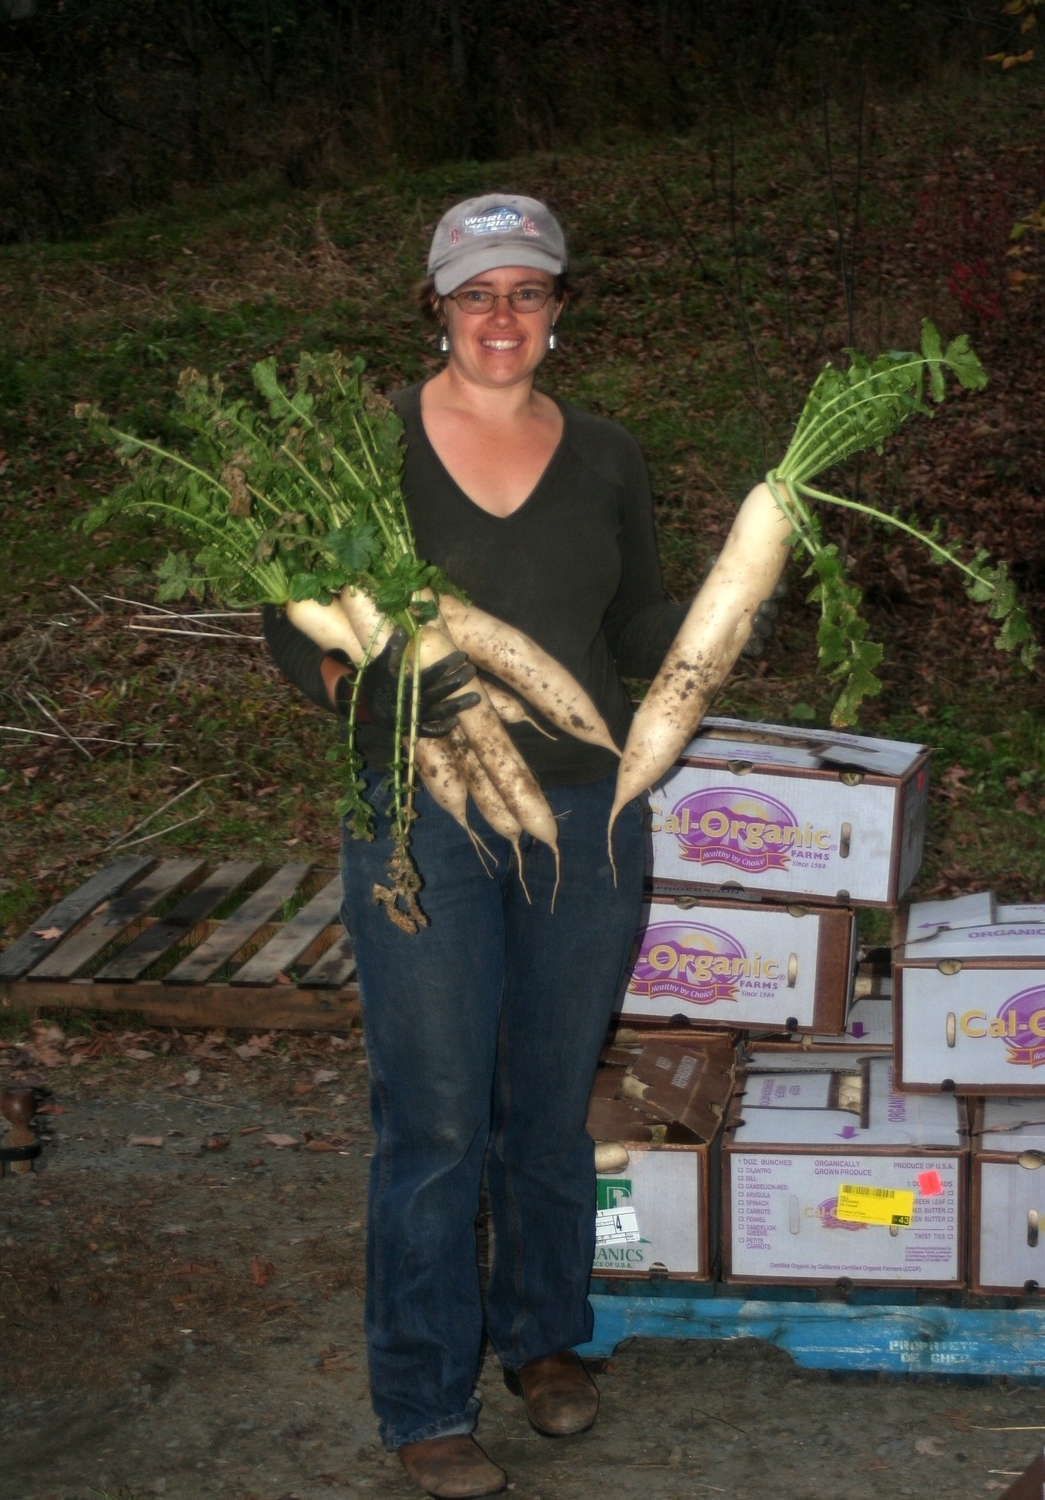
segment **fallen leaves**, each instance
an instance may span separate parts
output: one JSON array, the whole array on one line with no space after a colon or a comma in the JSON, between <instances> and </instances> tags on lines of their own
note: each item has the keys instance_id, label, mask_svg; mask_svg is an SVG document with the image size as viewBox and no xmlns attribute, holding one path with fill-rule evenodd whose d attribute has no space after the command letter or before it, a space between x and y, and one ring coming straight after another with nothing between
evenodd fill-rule
<instances>
[{"instance_id":1,"label":"fallen leaves","mask_svg":"<svg viewBox=\"0 0 1045 1500\"><path fill-rule=\"evenodd\" d=\"M259 1288L266 1286L275 1274L275 1267L271 1262L263 1261L259 1256L252 1256L249 1267L252 1283Z\"/></svg>"},{"instance_id":2,"label":"fallen leaves","mask_svg":"<svg viewBox=\"0 0 1045 1500\"><path fill-rule=\"evenodd\" d=\"M953 801L968 793L971 789L961 784L969 777L971 772L960 764L956 763L949 767L940 780L937 791L939 795Z\"/></svg>"},{"instance_id":3,"label":"fallen leaves","mask_svg":"<svg viewBox=\"0 0 1045 1500\"><path fill-rule=\"evenodd\" d=\"M323 1372L355 1371L358 1365L350 1361L351 1351L331 1343L326 1349L322 1350L317 1358L316 1367Z\"/></svg>"},{"instance_id":4,"label":"fallen leaves","mask_svg":"<svg viewBox=\"0 0 1045 1500\"><path fill-rule=\"evenodd\" d=\"M172 1032L156 1028L137 1032L108 1030L102 1021L90 1034L67 1035L62 1025L50 1020L35 1020L20 1039L0 1038L0 1060L8 1057L15 1067L57 1068L66 1063L73 1067L104 1057L142 1064L171 1054L187 1056L192 1063L163 1086L172 1089L195 1089L203 1077L202 1063L214 1063L221 1067L234 1056L244 1063L278 1056L281 1061L312 1061L310 1080L301 1079L296 1090L302 1096L317 1087L338 1082L338 1072L334 1068L318 1066L316 1054L359 1050L361 1038L353 1032L346 1036L307 1037L271 1031L253 1035L238 1044L223 1030L214 1029L206 1033Z\"/></svg>"},{"instance_id":5,"label":"fallen leaves","mask_svg":"<svg viewBox=\"0 0 1045 1500\"><path fill-rule=\"evenodd\" d=\"M942 1457L946 1451L942 1438L935 1436L928 1436L915 1439L914 1446L916 1453L923 1456Z\"/></svg>"},{"instance_id":6,"label":"fallen leaves","mask_svg":"<svg viewBox=\"0 0 1045 1500\"><path fill-rule=\"evenodd\" d=\"M296 1148L299 1144L298 1138L292 1135L275 1132L264 1133L262 1140L277 1149Z\"/></svg>"},{"instance_id":7,"label":"fallen leaves","mask_svg":"<svg viewBox=\"0 0 1045 1500\"><path fill-rule=\"evenodd\" d=\"M341 1150L347 1145L347 1138L343 1135L320 1135L310 1130L305 1130L303 1137L303 1145L305 1150L316 1152L332 1152Z\"/></svg>"},{"instance_id":8,"label":"fallen leaves","mask_svg":"<svg viewBox=\"0 0 1045 1500\"><path fill-rule=\"evenodd\" d=\"M270 1032L264 1035L254 1035L247 1042L234 1047L234 1052L241 1060L248 1061L271 1052L273 1046L276 1039L276 1033Z\"/></svg>"},{"instance_id":9,"label":"fallen leaves","mask_svg":"<svg viewBox=\"0 0 1045 1500\"><path fill-rule=\"evenodd\" d=\"M64 930L55 926L33 930L32 935L36 936L46 941L54 941L60 938L64 935Z\"/></svg>"},{"instance_id":10,"label":"fallen leaves","mask_svg":"<svg viewBox=\"0 0 1045 1500\"><path fill-rule=\"evenodd\" d=\"M202 1149L211 1152L219 1152L227 1150L230 1144L230 1136L219 1133L214 1133L205 1137L202 1144Z\"/></svg>"},{"instance_id":11,"label":"fallen leaves","mask_svg":"<svg viewBox=\"0 0 1045 1500\"><path fill-rule=\"evenodd\" d=\"M285 1311L296 1310L297 1305L293 1299L285 1299L264 1304L262 1311L262 1315L266 1317L276 1315Z\"/></svg>"},{"instance_id":12,"label":"fallen leaves","mask_svg":"<svg viewBox=\"0 0 1045 1500\"><path fill-rule=\"evenodd\" d=\"M132 1135L127 1138L126 1144L131 1147L142 1147L158 1149L164 1146L164 1136L154 1136Z\"/></svg>"}]
</instances>

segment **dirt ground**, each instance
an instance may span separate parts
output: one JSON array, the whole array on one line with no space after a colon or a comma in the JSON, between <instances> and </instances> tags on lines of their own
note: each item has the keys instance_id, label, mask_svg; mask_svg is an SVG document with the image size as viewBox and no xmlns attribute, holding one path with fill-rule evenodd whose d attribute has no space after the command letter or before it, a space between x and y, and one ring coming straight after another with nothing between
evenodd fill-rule
<instances>
[{"instance_id":1,"label":"dirt ground","mask_svg":"<svg viewBox=\"0 0 1045 1500\"><path fill-rule=\"evenodd\" d=\"M44 1170L0 1180L0 1500L198 1500L359 1500L366 1495L406 1500L415 1492L377 1439L369 1406L362 1334L364 1196L369 1151L365 1059L359 1038L254 1038L150 1033L68 1035L39 1022L24 1041L0 1044L0 1083L25 1077L49 1090ZM835 1376L798 1370L784 1353L753 1340L728 1343L634 1341L619 1349L601 1376L602 1413L594 1431L572 1440L545 1440L531 1431L490 1356L480 1376L480 1440L509 1473L514 1500L582 1500L611 1493L640 1500L698 1497L877 1500L880 1495L971 1497L1002 1491L1028 1462L1045 1422L1045 1390L998 1383Z\"/></svg>"}]
</instances>

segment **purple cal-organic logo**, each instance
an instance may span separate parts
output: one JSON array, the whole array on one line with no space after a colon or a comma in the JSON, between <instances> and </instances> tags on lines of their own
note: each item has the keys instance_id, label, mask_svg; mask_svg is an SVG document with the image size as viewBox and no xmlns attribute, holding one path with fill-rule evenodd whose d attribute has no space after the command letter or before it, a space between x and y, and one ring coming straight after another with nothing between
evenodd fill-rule
<instances>
[{"instance_id":1,"label":"purple cal-organic logo","mask_svg":"<svg viewBox=\"0 0 1045 1500\"><path fill-rule=\"evenodd\" d=\"M1004 1025L1004 1040L1009 1052L1008 1061L1013 1064L1035 1067L1045 1064L1045 986L1039 985L1020 992L1007 1000L998 1011L996 1019Z\"/></svg>"},{"instance_id":2,"label":"purple cal-organic logo","mask_svg":"<svg viewBox=\"0 0 1045 1500\"><path fill-rule=\"evenodd\" d=\"M795 849L831 847L829 832L815 829L811 823L799 825L793 812L783 803L763 793L739 792L735 788L719 786L693 792L682 798L659 824L654 820L653 833L674 834L679 846L679 857L686 862L726 864L749 873L790 868L790 852Z\"/></svg>"},{"instance_id":3,"label":"purple cal-organic logo","mask_svg":"<svg viewBox=\"0 0 1045 1500\"><path fill-rule=\"evenodd\" d=\"M684 922L649 924L642 936L639 954L629 986L629 994L649 998L670 996L695 1005L708 1005L721 1001L736 1001L741 980L752 978L774 980L780 976L780 964L759 954L750 957L733 935L708 925Z\"/></svg>"},{"instance_id":4,"label":"purple cal-organic logo","mask_svg":"<svg viewBox=\"0 0 1045 1500\"><path fill-rule=\"evenodd\" d=\"M831 1230L835 1229L853 1231L865 1229L869 1226L861 1222L843 1221L837 1217L838 1198L837 1195L821 1202L815 1210L815 1215L821 1222L824 1228Z\"/></svg>"}]
</instances>

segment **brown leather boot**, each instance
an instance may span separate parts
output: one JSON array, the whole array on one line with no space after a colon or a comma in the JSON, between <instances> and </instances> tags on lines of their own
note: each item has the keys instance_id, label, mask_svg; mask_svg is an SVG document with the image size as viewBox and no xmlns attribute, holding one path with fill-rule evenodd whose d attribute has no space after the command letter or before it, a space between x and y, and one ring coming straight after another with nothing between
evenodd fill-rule
<instances>
[{"instance_id":1,"label":"brown leather boot","mask_svg":"<svg viewBox=\"0 0 1045 1500\"><path fill-rule=\"evenodd\" d=\"M593 1425L599 1409L599 1392L575 1352L568 1349L527 1363L516 1370L504 1370L504 1377L507 1388L523 1398L531 1425L540 1433L550 1436L564 1436L583 1432Z\"/></svg>"},{"instance_id":2,"label":"brown leather boot","mask_svg":"<svg viewBox=\"0 0 1045 1500\"><path fill-rule=\"evenodd\" d=\"M455 1434L422 1441L400 1447L397 1451L404 1469L409 1477L428 1494L444 1500L460 1500L499 1493L506 1487L506 1474L484 1454L470 1434Z\"/></svg>"}]
</instances>

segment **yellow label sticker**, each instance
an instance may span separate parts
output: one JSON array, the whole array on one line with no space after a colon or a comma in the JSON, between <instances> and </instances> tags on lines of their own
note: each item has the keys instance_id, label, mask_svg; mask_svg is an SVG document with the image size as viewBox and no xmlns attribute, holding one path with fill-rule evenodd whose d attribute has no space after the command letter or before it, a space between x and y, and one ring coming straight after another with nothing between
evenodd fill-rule
<instances>
[{"instance_id":1,"label":"yellow label sticker","mask_svg":"<svg viewBox=\"0 0 1045 1500\"><path fill-rule=\"evenodd\" d=\"M834 1214L839 1220L857 1223L902 1227L911 1226L915 1196L914 1191L845 1183L839 1187L838 1204Z\"/></svg>"}]
</instances>

